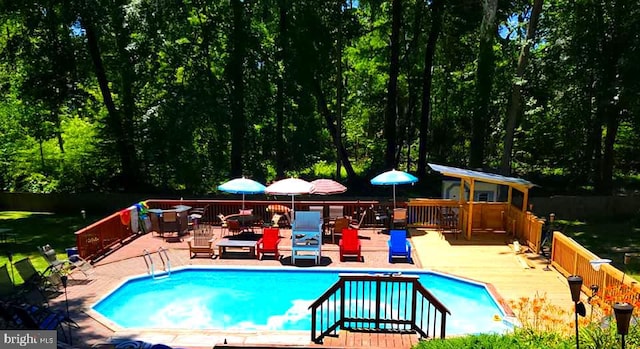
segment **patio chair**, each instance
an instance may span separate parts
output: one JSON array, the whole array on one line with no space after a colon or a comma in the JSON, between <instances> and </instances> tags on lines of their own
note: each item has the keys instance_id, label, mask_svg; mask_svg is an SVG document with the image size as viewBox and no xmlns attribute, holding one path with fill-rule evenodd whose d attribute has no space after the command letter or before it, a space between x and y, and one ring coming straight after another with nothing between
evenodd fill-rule
<instances>
[{"instance_id":1,"label":"patio chair","mask_svg":"<svg viewBox=\"0 0 640 349\"><path fill-rule=\"evenodd\" d=\"M19 289L15 286L7 268L6 264L0 267L0 300L12 300L16 298L19 293Z\"/></svg>"},{"instance_id":2,"label":"patio chair","mask_svg":"<svg viewBox=\"0 0 640 349\"><path fill-rule=\"evenodd\" d=\"M69 273L72 267L72 263L67 259L58 259L56 251L48 244L41 247L39 246L37 247L39 252L43 258L47 261L49 268L56 272L65 274Z\"/></svg>"},{"instance_id":3,"label":"patio chair","mask_svg":"<svg viewBox=\"0 0 640 349\"><path fill-rule=\"evenodd\" d=\"M162 236L168 232L176 232L178 235L180 231L178 216L177 211L166 210L168 211L163 211L162 216L161 226Z\"/></svg>"},{"instance_id":4,"label":"patio chair","mask_svg":"<svg viewBox=\"0 0 640 349\"><path fill-rule=\"evenodd\" d=\"M407 230L402 230L394 229L390 231L390 237L388 241L388 246L389 252L388 257L389 263L393 263L393 257L402 257L406 258L409 263L413 263L411 256L411 246L409 241L407 238Z\"/></svg>"},{"instance_id":5,"label":"patio chair","mask_svg":"<svg viewBox=\"0 0 640 349\"><path fill-rule=\"evenodd\" d=\"M321 217L324 217L324 206L309 206L309 211L313 211L318 212L321 214Z\"/></svg>"},{"instance_id":6,"label":"patio chair","mask_svg":"<svg viewBox=\"0 0 640 349\"><path fill-rule=\"evenodd\" d=\"M406 228L407 224L407 209L405 208L395 208L393 211L393 228Z\"/></svg>"},{"instance_id":7,"label":"patio chair","mask_svg":"<svg viewBox=\"0 0 640 349\"><path fill-rule=\"evenodd\" d=\"M198 254L206 254L208 258L212 258L214 254L213 242L215 240L213 236L213 230L205 228L194 231L193 236L187 239L188 246L190 254L190 258L194 258Z\"/></svg>"},{"instance_id":8,"label":"patio chair","mask_svg":"<svg viewBox=\"0 0 640 349\"><path fill-rule=\"evenodd\" d=\"M61 332L66 341L68 337L62 325L66 322L70 322L78 326L74 322L68 321L63 314L49 310L49 309L26 305L12 305L7 309L3 309L3 312L9 311L8 312L17 328L32 330L51 330Z\"/></svg>"},{"instance_id":9,"label":"patio chair","mask_svg":"<svg viewBox=\"0 0 640 349\"><path fill-rule=\"evenodd\" d=\"M261 260L265 253L274 254L274 258L279 261L280 255L278 250L278 246L281 240L278 228L263 228L263 236L257 241L256 250L256 255L257 259Z\"/></svg>"},{"instance_id":10,"label":"patio chair","mask_svg":"<svg viewBox=\"0 0 640 349\"><path fill-rule=\"evenodd\" d=\"M365 210L361 212L361 215L359 220L353 220L349 223L349 227L355 229L361 229L362 223L363 223L366 216L368 210L365 209Z\"/></svg>"},{"instance_id":11,"label":"patio chair","mask_svg":"<svg viewBox=\"0 0 640 349\"><path fill-rule=\"evenodd\" d=\"M347 228L342 230L342 236L339 242L339 249L340 261L344 261L344 255L354 255L357 257L357 261L362 261L361 250L361 242L358 236L358 229Z\"/></svg>"},{"instance_id":12,"label":"patio chair","mask_svg":"<svg viewBox=\"0 0 640 349\"><path fill-rule=\"evenodd\" d=\"M6 264L0 267L0 301L25 303L34 304L43 304L47 303L46 297L38 290L31 290L27 287L19 287L15 285L10 275Z\"/></svg>"},{"instance_id":13,"label":"patio chair","mask_svg":"<svg viewBox=\"0 0 640 349\"><path fill-rule=\"evenodd\" d=\"M278 228L280 223L280 219L284 216L283 215L275 213L274 213L271 219L271 227L273 227Z\"/></svg>"},{"instance_id":14,"label":"patio chair","mask_svg":"<svg viewBox=\"0 0 640 349\"><path fill-rule=\"evenodd\" d=\"M82 258L79 254L73 254L69 256L69 261L73 264L74 268L73 270L79 270L88 279L89 275L93 274L95 270L92 264L88 261Z\"/></svg>"},{"instance_id":15,"label":"patio chair","mask_svg":"<svg viewBox=\"0 0 640 349\"><path fill-rule=\"evenodd\" d=\"M350 222L349 218L343 217L336 219L332 230L332 243L335 243L335 235L338 234L342 234L343 230L349 228Z\"/></svg>"},{"instance_id":16,"label":"patio chair","mask_svg":"<svg viewBox=\"0 0 640 349\"><path fill-rule=\"evenodd\" d=\"M231 219L227 221L227 225L228 231L230 234L234 235L238 234L242 232L242 228L239 220L237 220Z\"/></svg>"},{"instance_id":17,"label":"patio chair","mask_svg":"<svg viewBox=\"0 0 640 349\"><path fill-rule=\"evenodd\" d=\"M312 259L319 265L321 258L322 232L322 218L319 212L301 211L295 211L295 219L292 225L292 264L295 264L297 259Z\"/></svg>"},{"instance_id":18,"label":"patio chair","mask_svg":"<svg viewBox=\"0 0 640 349\"><path fill-rule=\"evenodd\" d=\"M26 257L14 263L14 267L18 272L24 282L22 287L27 291L38 291L46 301L48 293L55 293L61 284L60 274L52 269L47 269L45 273L39 273L35 268L28 257Z\"/></svg>"},{"instance_id":19,"label":"patio chair","mask_svg":"<svg viewBox=\"0 0 640 349\"><path fill-rule=\"evenodd\" d=\"M220 221L221 231L221 236L226 236L227 232L228 225L224 214L221 213L217 216Z\"/></svg>"},{"instance_id":20,"label":"patio chair","mask_svg":"<svg viewBox=\"0 0 640 349\"><path fill-rule=\"evenodd\" d=\"M40 252L49 264L49 269L57 274L72 275L73 270L78 270L83 273L85 277L87 277L94 272L94 268L89 262L82 258L77 253L77 249L70 248L67 252L69 258L63 260L57 258L57 253L49 244L38 248ZM74 251L75 253L69 255L69 251Z\"/></svg>"},{"instance_id":21,"label":"patio chair","mask_svg":"<svg viewBox=\"0 0 640 349\"><path fill-rule=\"evenodd\" d=\"M344 206L336 206L330 205L329 208L329 218L333 220L337 219L338 218L344 217Z\"/></svg>"}]
</instances>

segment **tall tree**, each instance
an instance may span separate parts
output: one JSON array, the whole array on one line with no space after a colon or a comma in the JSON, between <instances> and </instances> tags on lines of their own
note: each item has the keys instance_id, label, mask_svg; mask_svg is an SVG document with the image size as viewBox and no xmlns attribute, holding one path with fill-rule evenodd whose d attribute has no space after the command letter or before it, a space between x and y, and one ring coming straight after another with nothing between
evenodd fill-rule
<instances>
[{"instance_id":1,"label":"tall tree","mask_svg":"<svg viewBox=\"0 0 640 349\"><path fill-rule=\"evenodd\" d=\"M103 101L108 113L107 123L110 136L115 139L116 147L121 168L121 183L125 189L131 190L135 188L138 181L138 168L135 161L135 152L132 148L133 142L122 135L130 134L130 130L124 130L125 127L124 118L121 111L116 107L100 50L99 37L96 29L94 25L94 20L90 8L82 8L82 13L80 19L80 23L85 32L87 45L89 53L102 97ZM129 63L121 63L124 65Z\"/></svg>"},{"instance_id":2,"label":"tall tree","mask_svg":"<svg viewBox=\"0 0 640 349\"><path fill-rule=\"evenodd\" d=\"M418 177L423 177L426 175L427 155L427 144L429 133L429 125L431 114L431 89L433 77L433 64L436 48L437 41L440 34L442 25L444 0L433 0L430 5L431 11L431 26L428 37L427 44L424 56L424 64L422 78L422 108L420 116L419 131Z\"/></svg>"},{"instance_id":3,"label":"tall tree","mask_svg":"<svg viewBox=\"0 0 640 349\"><path fill-rule=\"evenodd\" d=\"M542 10L543 0L534 0L529 19L525 41L521 49L516 70L516 74L511 87L512 91L510 105L507 113L505 134L504 139L504 146L501 167L501 172L506 175L510 175L511 171L511 163L514 135L518 117L520 115L522 107L522 86L524 83L524 75L531 47L534 41L537 26L539 17Z\"/></svg>"},{"instance_id":4,"label":"tall tree","mask_svg":"<svg viewBox=\"0 0 640 349\"><path fill-rule=\"evenodd\" d=\"M398 91L399 60L400 52L400 33L402 10L402 0L392 0L392 22L390 44L390 48L389 79L387 87L385 115L384 130L384 136L386 144L384 159L386 168L395 168L397 164L396 159L397 137L396 126L398 118L398 109L397 105Z\"/></svg>"},{"instance_id":5,"label":"tall tree","mask_svg":"<svg viewBox=\"0 0 640 349\"><path fill-rule=\"evenodd\" d=\"M483 167L484 161L486 136L488 131L489 113L489 107L493 82L494 64L494 57L493 46L494 38L497 32L496 19L496 14L498 6L498 0L483 0L483 16L480 28L479 37L479 46L477 58L476 83L475 89L476 89L474 102L475 106L472 117L472 131L470 145L470 151L469 166L473 168L479 168Z\"/></svg>"},{"instance_id":6,"label":"tall tree","mask_svg":"<svg viewBox=\"0 0 640 349\"><path fill-rule=\"evenodd\" d=\"M243 1L239 0L231 0L232 14L232 23L233 27L229 39L231 50L229 60L228 72L230 81L231 91L230 99L232 116L231 117L231 148L230 159L231 163L230 174L235 177L243 175L243 170L244 144L247 126L244 108L244 77L245 47L247 38L245 26Z\"/></svg>"}]
</instances>

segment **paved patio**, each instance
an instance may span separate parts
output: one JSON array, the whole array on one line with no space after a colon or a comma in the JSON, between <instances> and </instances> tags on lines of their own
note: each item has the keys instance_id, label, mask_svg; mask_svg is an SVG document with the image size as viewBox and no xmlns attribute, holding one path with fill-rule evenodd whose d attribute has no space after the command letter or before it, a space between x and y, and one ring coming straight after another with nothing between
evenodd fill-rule
<instances>
[{"instance_id":1,"label":"paved patio","mask_svg":"<svg viewBox=\"0 0 640 349\"><path fill-rule=\"evenodd\" d=\"M78 272L74 273L67 289L68 306L71 316L81 327L73 330L73 344L84 347L117 339L136 340L185 348L212 348L217 342L249 346L259 344L298 345L310 343L310 332L272 332L226 333L221 331L201 330L119 330L90 310L91 306L130 276L146 274L147 268L142 256L144 250L155 252L161 247L167 249L173 267L195 265L290 266L290 248L287 243L291 233L284 228L281 249L284 256L281 260L265 259L261 261L239 255L228 258L190 258L186 242L166 242L160 237L153 234L143 235L123 246L95 264L94 272L86 278ZM533 254L515 254L509 245L510 239L505 234L477 233L472 241L445 236L433 230L411 229L414 260L414 264L394 263L392 268L403 269L431 269L479 281L491 283L495 289L506 301L543 294L554 303L568 308L572 305L566 280L556 271L545 271L546 261ZM323 247L321 266L357 268L385 268L390 266L387 260L387 236L376 229L364 229L359 232L363 242L364 262L348 261L340 263L337 245L325 240ZM63 293L50 302L57 308L65 310L65 297ZM367 342L363 347L388 347L388 342L379 344ZM221 230L215 227L216 240L221 238ZM157 264L161 264L158 255L154 253L153 258ZM406 348L406 343L401 341L398 347ZM304 267L302 260L298 267Z\"/></svg>"}]
</instances>

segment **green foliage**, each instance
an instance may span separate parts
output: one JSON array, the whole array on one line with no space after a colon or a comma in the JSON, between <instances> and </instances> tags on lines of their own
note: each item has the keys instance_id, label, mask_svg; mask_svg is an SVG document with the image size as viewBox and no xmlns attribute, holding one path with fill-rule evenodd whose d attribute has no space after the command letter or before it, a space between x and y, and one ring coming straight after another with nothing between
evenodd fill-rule
<instances>
[{"instance_id":1,"label":"green foliage","mask_svg":"<svg viewBox=\"0 0 640 349\"><path fill-rule=\"evenodd\" d=\"M172 2L78 0L60 1L3 2L0 8L0 161L0 189L43 192L113 190L148 190L205 194L235 171L263 181L274 179L279 171L331 177L337 152L329 126L336 126L338 114L342 117L340 138L359 180L380 170L386 143L383 132L390 59L391 2L244 1ZM620 0L579 3L559 0L545 2L525 74L517 83L522 87L523 107L515 133L512 167L516 174L530 178L554 192L605 190L609 176L628 191L640 187L639 181L632 178L640 173L640 104L637 97L640 87L639 48L640 4ZM426 161L465 167L469 160L473 115L479 90L488 91L483 166L495 169L503 152L504 118L509 105L518 57L523 43L530 6L528 2L499 2L492 47L491 81L484 87L477 85L479 38L483 12L481 2L444 2L442 28L436 47L433 67L424 67L426 44L432 17L430 2L403 0L397 106L397 167L414 171L417 162L422 101L422 78L426 69L433 70ZM338 81L343 88L342 105L338 106ZM233 5L238 4L238 18L234 17ZM546 186L555 179L557 186Z\"/></svg>"},{"instance_id":2,"label":"green foliage","mask_svg":"<svg viewBox=\"0 0 640 349\"><path fill-rule=\"evenodd\" d=\"M412 348L419 349L454 349L463 348L486 349L567 349L575 347L575 342L568 338L563 338L557 334L553 333L529 333L526 331L518 331L502 335L498 334L485 334L465 336L448 339L438 339L423 341Z\"/></svg>"}]
</instances>

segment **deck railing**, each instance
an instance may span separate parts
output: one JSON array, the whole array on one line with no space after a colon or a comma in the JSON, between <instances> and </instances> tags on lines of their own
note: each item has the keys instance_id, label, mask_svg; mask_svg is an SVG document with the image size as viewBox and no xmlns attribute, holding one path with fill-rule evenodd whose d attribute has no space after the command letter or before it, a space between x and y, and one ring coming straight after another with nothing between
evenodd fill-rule
<instances>
[{"instance_id":1,"label":"deck railing","mask_svg":"<svg viewBox=\"0 0 640 349\"><path fill-rule=\"evenodd\" d=\"M124 225L121 221L119 212L117 212L76 232L76 246L78 249L78 254L83 258L89 260L93 260L108 253L113 248L131 238L134 234L129 225Z\"/></svg>"},{"instance_id":2,"label":"deck railing","mask_svg":"<svg viewBox=\"0 0 640 349\"><path fill-rule=\"evenodd\" d=\"M316 343L322 343L323 338L328 335L337 333L339 329L382 332L416 332L423 338L445 338L446 316L450 311L418 281L418 276L408 275L378 274L340 274L340 279L309 307L311 311L311 340Z\"/></svg>"},{"instance_id":3,"label":"deck railing","mask_svg":"<svg viewBox=\"0 0 640 349\"><path fill-rule=\"evenodd\" d=\"M526 242L535 251L539 250L543 222L529 212L523 212L504 203L474 203L474 229L490 228L495 229L503 229ZM121 224L119 211L101 220L76 232L76 246L81 257L90 260L101 257L119 245L137 235L128 225ZM407 206L407 223L411 227L441 228L443 220L443 212L456 213L457 227L466 234L469 214L469 203L461 204L454 200L432 199L411 199ZM376 219L376 212L389 212L389 208L375 200L363 201L327 201L295 200L296 210L309 210L309 206L324 206L325 216L329 216L329 206L343 206L343 213L359 222L361 214L366 214L362 223L364 227L380 226L385 223ZM204 209L199 223L220 224L219 214L226 216L237 212L242 206L242 200L154 200L146 200L149 208L169 209L177 205L184 205ZM269 222L278 209L291 207L291 200L265 201L246 200L245 208L253 210L253 214L258 217L258 222ZM157 222L152 222L152 227L157 229ZM449 219L447 225L452 224Z\"/></svg>"},{"instance_id":4,"label":"deck railing","mask_svg":"<svg viewBox=\"0 0 640 349\"><path fill-rule=\"evenodd\" d=\"M130 225L121 223L120 212L117 212L97 222L75 232L78 252L81 257L88 260L94 260L108 254L111 250L135 237L138 233L131 230ZM219 214L226 215L238 213L242 205L242 200L166 200L152 199L146 201L149 208L170 209L177 205L186 205L195 208L205 208L199 222L210 224L220 224ZM364 227L377 225L375 214L371 210L372 206L379 207L379 202L374 200L366 201L299 201L295 200L295 210L308 210L310 206L324 206L327 217L329 212L329 206L343 206L343 213L359 221L361 215L367 212L362 224ZM253 214L258 217L258 222L269 222L277 209L291 207L291 201L260 201L246 200L245 208L253 210ZM158 221L151 221L152 229L157 228Z\"/></svg>"},{"instance_id":5,"label":"deck railing","mask_svg":"<svg viewBox=\"0 0 640 349\"><path fill-rule=\"evenodd\" d=\"M591 265L590 261L601 259L599 257L559 231L555 231L553 234L551 256L552 265L565 276L574 275L579 275L583 278L582 291L591 296L592 291L590 289L591 285L598 285L599 289L598 294L603 299L607 297L607 294L622 286L626 287L634 293L637 301L640 297L640 286L634 278L630 277L625 277L625 273L611 265L607 264L599 265L599 270L595 270Z\"/></svg>"},{"instance_id":6,"label":"deck railing","mask_svg":"<svg viewBox=\"0 0 640 349\"><path fill-rule=\"evenodd\" d=\"M485 231L504 232L524 241L534 252L539 252L544 222L528 211L523 212L514 206L504 202L473 202L472 231ZM468 226L471 205L467 202L460 203L456 200L438 199L411 199L407 205L409 226L425 228L441 228L445 220L443 214L453 212L456 216L457 228L466 236L470 236Z\"/></svg>"}]
</instances>

